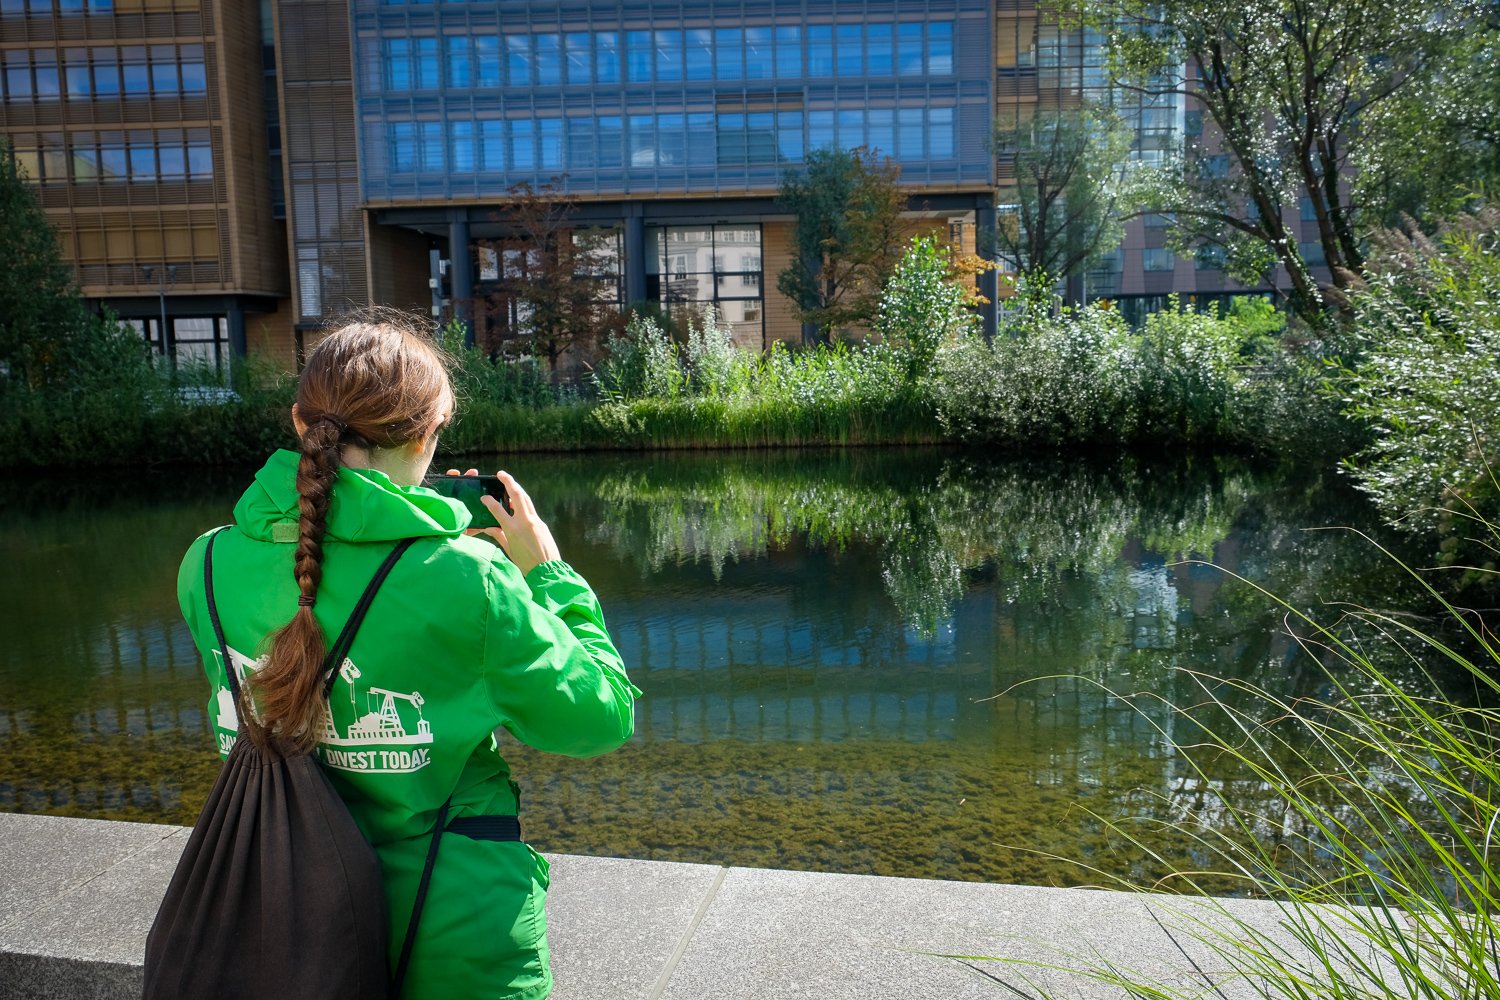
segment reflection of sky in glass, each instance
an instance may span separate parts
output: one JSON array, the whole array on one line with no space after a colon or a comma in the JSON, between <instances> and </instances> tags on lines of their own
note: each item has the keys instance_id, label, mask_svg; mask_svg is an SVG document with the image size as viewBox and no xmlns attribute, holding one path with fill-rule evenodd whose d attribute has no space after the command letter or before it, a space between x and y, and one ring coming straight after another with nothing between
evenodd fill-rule
<instances>
[{"instance_id":1,"label":"reflection of sky in glass","mask_svg":"<svg viewBox=\"0 0 1500 1000\"><path fill-rule=\"evenodd\" d=\"M1056 865L992 845L1022 844L1073 857L1117 849L1079 804L1110 814L1168 817L1201 801L1202 789L1166 748L1165 735L1185 724L1164 710L1162 699L1196 700L1192 672L1209 671L1299 693L1312 681L1267 601L1214 568L1175 561L1187 555L1210 557L1306 607L1328 599L1398 599L1397 585L1373 552L1345 534L1298 530L1326 523L1374 524L1357 500L1331 483L1290 484L1227 464L1144 471L879 453L849 455L536 458L507 460L554 526L565 555L594 583L633 679L643 689L634 741L622 752L591 762L538 755L506 739L505 751L526 791L528 823L546 850L1024 882L1077 881ZM246 473L195 479L174 474L104 492L81 480L1 487L0 553L11 568L0 587L0 809L190 822L217 769L203 713L207 691L175 602L176 563L190 538L225 519ZM1117 870L1144 870L1140 856L1119 856Z\"/></svg>"}]
</instances>

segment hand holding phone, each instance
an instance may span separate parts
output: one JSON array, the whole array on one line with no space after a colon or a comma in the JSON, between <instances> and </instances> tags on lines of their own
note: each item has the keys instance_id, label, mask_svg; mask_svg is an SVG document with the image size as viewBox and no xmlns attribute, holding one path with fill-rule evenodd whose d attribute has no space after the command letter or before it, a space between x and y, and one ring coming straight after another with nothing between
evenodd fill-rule
<instances>
[{"instance_id":1,"label":"hand holding phone","mask_svg":"<svg viewBox=\"0 0 1500 1000\"><path fill-rule=\"evenodd\" d=\"M502 481L496 476L485 476L472 473L466 474L429 475L423 484L443 496L459 500L471 511L471 528L499 527L499 523L480 498L487 495L497 500L506 513L514 514L508 491Z\"/></svg>"},{"instance_id":2,"label":"hand holding phone","mask_svg":"<svg viewBox=\"0 0 1500 1000\"><path fill-rule=\"evenodd\" d=\"M445 476L430 476L426 484L437 491L463 501L476 514L470 530L486 535L497 542L523 576L542 563L561 559L560 552L548 526L539 516L530 497L515 479L503 471L494 476L480 476L472 469L464 475L452 470ZM458 487L456 481L469 481L468 487ZM437 484L443 481L455 481L453 486ZM452 493L443 492L454 488Z\"/></svg>"}]
</instances>

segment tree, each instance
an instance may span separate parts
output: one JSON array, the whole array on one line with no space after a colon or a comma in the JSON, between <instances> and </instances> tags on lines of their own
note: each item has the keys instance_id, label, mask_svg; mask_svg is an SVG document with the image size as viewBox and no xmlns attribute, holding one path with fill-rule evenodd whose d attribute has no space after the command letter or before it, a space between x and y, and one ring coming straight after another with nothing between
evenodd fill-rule
<instances>
[{"instance_id":1,"label":"tree","mask_svg":"<svg viewBox=\"0 0 1500 1000\"><path fill-rule=\"evenodd\" d=\"M1442 69L1457 41L1480 22L1488 0L1419 0L1395 5L1386 0L1242 0L1062 0L1067 12L1107 33L1113 84L1152 99L1169 96L1198 104L1215 127L1189 143L1184 155L1161 170L1136 172L1148 206L1173 216L1177 248L1205 244L1223 247L1230 272L1255 281L1279 263L1289 275L1291 308L1314 325L1349 315L1348 291L1359 284L1365 254L1361 234L1384 208L1365 199L1389 177L1409 169L1395 150L1385 110ZM1286 214L1307 211L1332 280L1316 280Z\"/></svg>"},{"instance_id":2,"label":"tree","mask_svg":"<svg viewBox=\"0 0 1500 1000\"><path fill-rule=\"evenodd\" d=\"M803 171L784 176L778 199L795 217L793 236L794 260L778 277L777 288L797 305L801 321L816 326L822 339L828 339L841 328L871 324L878 313L880 292L904 252L901 218L907 199L898 186L900 167L866 147L845 150L829 147L809 153Z\"/></svg>"},{"instance_id":3,"label":"tree","mask_svg":"<svg viewBox=\"0 0 1500 1000\"><path fill-rule=\"evenodd\" d=\"M69 267L62 261L57 239L32 188L4 142L0 140L0 231L5 234L5 267L0 268L0 373L5 381L34 390L50 388L69 378L71 365L81 343L92 334L96 325L74 287Z\"/></svg>"},{"instance_id":4,"label":"tree","mask_svg":"<svg viewBox=\"0 0 1500 1000\"><path fill-rule=\"evenodd\" d=\"M955 251L928 236L914 238L895 269L881 296L876 328L886 342L898 346L902 353L906 387L912 387L931 374L939 348L976 327L978 318L969 303L970 293L953 280L955 268Z\"/></svg>"},{"instance_id":5,"label":"tree","mask_svg":"<svg viewBox=\"0 0 1500 1000\"><path fill-rule=\"evenodd\" d=\"M559 377L558 362L564 352L594 348L603 331L619 318L614 293L618 263L614 232L579 226L573 220L578 205L553 182L535 189L525 181L511 188L506 210L497 217L512 229L511 237L481 242L482 251L493 254L501 279L500 289L484 298L485 313L499 326L499 335L489 337L492 352L523 345L526 352L545 359L555 381Z\"/></svg>"},{"instance_id":6,"label":"tree","mask_svg":"<svg viewBox=\"0 0 1500 1000\"><path fill-rule=\"evenodd\" d=\"M997 248L1024 273L1063 281L1118 245L1124 232L1116 206L1119 176L1129 153L1131 134L1116 115L1106 109L1080 108L1035 112L1029 118L997 123L994 140L997 156L1013 163L1014 191L1009 211L1001 215Z\"/></svg>"}]
</instances>

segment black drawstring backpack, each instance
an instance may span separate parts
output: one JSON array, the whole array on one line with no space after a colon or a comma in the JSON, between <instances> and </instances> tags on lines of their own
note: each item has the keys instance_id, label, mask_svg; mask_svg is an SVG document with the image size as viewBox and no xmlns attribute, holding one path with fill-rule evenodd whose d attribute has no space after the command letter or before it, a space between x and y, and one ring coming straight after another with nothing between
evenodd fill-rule
<instances>
[{"instance_id":1,"label":"black drawstring backpack","mask_svg":"<svg viewBox=\"0 0 1500 1000\"><path fill-rule=\"evenodd\" d=\"M320 766L310 754L289 757L260 751L250 740L241 719L239 735L195 825L147 939L144 967L145 1000L265 1000L271 996L288 1000L384 1000L399 996L449 803L442 805L395 974L388 969L386 905L379 859ZM322 665L324 699L382 582L413 540L401 541L378 568ZM240 690L214 600L211 554L217 531L206 547L204 570L207 605L236 706L240 705Z\"/></svg>"}]
</instances>

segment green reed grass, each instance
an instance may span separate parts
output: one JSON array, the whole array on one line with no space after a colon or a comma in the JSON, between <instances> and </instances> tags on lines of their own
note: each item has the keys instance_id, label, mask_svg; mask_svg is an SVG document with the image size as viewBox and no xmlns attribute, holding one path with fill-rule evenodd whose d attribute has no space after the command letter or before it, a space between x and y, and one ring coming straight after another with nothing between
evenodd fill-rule
<instances>
[{"instance_id":1,"label":"green reed grass","mask_svg":"<svg viewBox=\"0 0 1500 1000\"><path fill-rule=\"evenodd\" d=\"M1139 999L1238 995L1305 1000L1470 1000L1500 996L1500 844L1500 649L1480 618L1448 603L1424 575L1408 569L1442 610L1446 634L1420 627L1411 616L1366 609L1349 610L1332 626L1262 593L1280 607L1317 673L1314 693L1291 697L1254 682L1194 675L1199 701L1172 706L1176 727L1157 726L1163 743L1178 754L1207 796L1201 809L1181 816L1174 826L1191 834L1205 862L1200 871L1181 871L1151 886L1132 886L1097 872L1110 887L1200 893L1231 877L1244 895L1280 902L1276 928L1253 922L1234 907L1212 898L1172 906L1165 928L1176 943L1205 948L1227 972L1173 985L1106 960L1071 958L1048 968L1065 968ZM1021 983L994 976L1013 996L1062 997L1033 985L1021 962ZM1118 834L1149 853L1150 831L1117 821L1107 821ZM1491 545L1499 538L1493 526L1481 524ZM1243 795L1247 786L1265 790L1265 796ZM1450 692L1467 688L1465 704Z\"/></svg>"}]
</instances>

